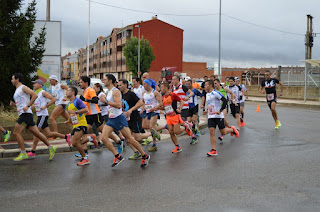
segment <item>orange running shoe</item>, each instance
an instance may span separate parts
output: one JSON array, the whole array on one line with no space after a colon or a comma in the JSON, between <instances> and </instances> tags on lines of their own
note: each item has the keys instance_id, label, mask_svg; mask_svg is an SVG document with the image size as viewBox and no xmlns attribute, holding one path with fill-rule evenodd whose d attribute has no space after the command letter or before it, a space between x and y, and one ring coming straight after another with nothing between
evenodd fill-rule
<instances>
[{"instance_id":1,"label":"orange running shoe","mask_svg":"<svg viewBox=\"0 0 320 212\"><path fill-rule=\"evenodd\" d=\"M192 129L189 124L185 123L184 122L184 126L187 128L185 130L190 137L192 134Z\"/></svg>"},{"instance_id":2,"label":"orange running shoe","mask_svg":"<svg viewBox=\"0 0 320 212\"><path fill-rule=\"evenodd\" d=\"M230 135L233 135L234 134L237 139L239 137L239 133L237 129L236 131L236 128L233 126L229 127L232 129L233 129L234 132Z\"/></svg>"},{"instance_id":3,"label":"orange running shoe","mask_svg":"<svg viewBox=\"0 0 320 212\"><path fill-rule=\"evenodd\" d=\"M240 127L244 127L245 126L245 122L244 121L240 123Z\"/></svg>"},{"instance_id":4,"label":"orange running shoe","mask_svg":"<svg viewBox=\"0 0 320 212\"><path fill-rule=\"evenodd\" d=\"M180 147L176 146L175 145L175 149L171 152L174 153L178 153L182 151L181 147L179 146Z\"/></svg>"},{"instance_id":5,"label":"orange running shoe","mask_svg":"<svg viewBox=\"0 0 320 212\"><path fill-rule=\"evenodd\" d=\"M96 136L94 135L89 136L92 138L92 141L95 147L99 146L98 145L96 141Z\"/></svg>"},{"instance_id":6,"label":"orange running shoe","mask_svg":"<svg viewBox=\"0 0 320 212\"><path fill-rule=\"evenodd\" d=\"M218 154L216 150L212 149L211 151L207 153L207 156L214 156L218 155Z\"/></svg>"},{"instance_id":7,"label":"orange running shoe","mask_svg":"<svg viewBox=\"0 0 320 212\"><path fill-rule=\"evenodd\" d=\"M85 159L83 157L81 161L76 164L79 166L81 166L90 164L90 162L89 158Z\"/></svg>"}]
</instances>

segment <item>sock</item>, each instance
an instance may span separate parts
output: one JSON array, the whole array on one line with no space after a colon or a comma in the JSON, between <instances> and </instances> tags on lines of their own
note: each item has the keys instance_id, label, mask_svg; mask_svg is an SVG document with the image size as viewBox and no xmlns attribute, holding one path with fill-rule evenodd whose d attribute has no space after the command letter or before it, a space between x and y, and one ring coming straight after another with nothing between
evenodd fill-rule
<instances>
[{"instance_id":1,"label":"sock","mask_svg":"<svg viewBox=\"0 0 320 212\"><path fill-rule=\"evenodd\" d=\"M119 154L117 154L116 153L115 158L118 158L119 156Z\"/></svg>"},{"instance_id":2,"label":"sock","mask_svg":"<svg viewBox=\"0 0 320 212\"><path fill-rule=\"evenodd\" d=\"M85 154L88 154L88 150L86 149L84 149Z\"/></svg>"},{"instance_id":3,"label":"sock","mask_svg":"<svg viewBox=\"0 0 320 212\"><path fill-rule=\"evenodd\" d=\"M126 140L124 138L120 140L123 142Z\"/></svg>"},{"instance_id":4,"label":"sock","mask_svg":"<svg viewBox=\"0 0 320 212\"><path fill-rule=\"evenodd\" d=\"M48 149L52 148L51 144L50 146L49 144Z\"/></svg>"},{"instance_id":5,"label":"sock","mask_svg":"<svg viewBox=\"0 0 320 212\"><path fill-rule=\"evenodd\" d=\"M212 151L217 151L214 149L212 149Z\"/></svg>"},{"instance_id":6,"label":"sock","mask_svg":"<svg viewBox=\"0 0 320 212\"><path fill-rule=\"evenodd\" d=\"M136 151L135 154L139 155L141 153L138 151Z\"/></svg>"},{"instance_id":7,"label":"sock","mask_svg":"<svg viewBox=\"0 0 320 212\"><path fill-rule=\"evenodd\" d=\"M244 113L241 113L242 118L244 118Z\"/></svg>"},{"instance_id":8,"label":"sock","mask_svg":"<svg viewBox=\"0 0 320 212\"><path fill-rule=\"evenodd\" d=\"M67 133L64 138L67 139Z\"/></svg>"},{"instance_id":9,"label":"sock","mask_svg":"<svg viewBox=\"0 0 320 212\"><path fill-rule=\"evenodd\" d=\"M87 137L89 140L89 142L92 142L93 140L91 136L87 136Z\"/></svg>"},{"instance_id":10,"label":"sock","mask_svg":"<svg viewBox=\"0 0 320 212\"><path fill-rule=\"evenodd\" d=\"M167 125L165 125L165 129L167 129L168 131Z\"/></svg>"},{"instance_id":11,"label":"sock","mask_svg":"<svg viewBox=\"0 0 320 212\"><path fill-rule=\"evenodd\" d=\"M35 151L33 150L30 151L34 154L35 154Z\"/></svg>"},{"instance_id":12,"label":"sock","mask_svg":"<svg viewBox=\"0 0 320 212\"><path fill-rule=\"evenodd\" d=\"M181 146L178 145L174 145L179 148Z\"/></svg>"},{"instance_id":13,"label":"sock","mask_svg":"<svg viewBox=\"0 0 320 212\"><path fill-rule=\"evenodd\" d=\"M88 156L86 156L84 157L82 158L86 160L88 159Z\"/></svg>"},{"instance_id":14,"label":"sock","mask_svg":"<svg viewBox=\"0 0 320 212\"><path fill-rule=\"evenodd\" d=\"M156 146L155 142L152 146Z\"/></svg>"},{"instance_id":15,"label":"sock","mask_svg":"<svg viewBox=\"0 0 320 212\"><path fill-rule=\"evenodd\" d=\"M20 152L23 154L26 154L26 150Z\"/></svg>"},{"instance_id":16,"label":"sock","mask_svg":"<svg viewBox=\"0 0 320 212\"><path fill-rule=\"evenodd\" d=\"M3 132L3 135L7 134L7 131L5 129Z\"/></svg>"}]
</instances>

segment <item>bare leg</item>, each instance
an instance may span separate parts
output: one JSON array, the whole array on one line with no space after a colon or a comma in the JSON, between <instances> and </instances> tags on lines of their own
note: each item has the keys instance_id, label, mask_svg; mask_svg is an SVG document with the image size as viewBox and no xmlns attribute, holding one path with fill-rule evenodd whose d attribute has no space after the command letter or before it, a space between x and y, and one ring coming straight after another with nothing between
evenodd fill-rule
<instances>
[{"instance_id":1,"label":"bare leg","mask_svg":"<svg viewBox=\"0 0 320 212\"><path fill-rule=\"evenodd\" d=\"M277 103L273 102L271 104L271 109L272 115L275 121L275 123L278 119L277 111L276 110L276 104Z\"/></svg>"},{"instance_id":2,"label":"bare leg","mask_svg":"<svg viewBox=\"0 0 320 212\"><path fill-rule=\"evenodd\" d=\"M21 135L21 134L25 128L25 126L21 124L16 123L15 125L13 134L18 142L19 148L20 146L21 151L25 151L24 140L22 136Z\"/></svg>"},{"instance_id":3,"label":"bare leg","mask_svg":"<svg viewBox=\"0 0 320 212\"><path fill-rule=\"evenodd\" d=\"M240 114L237 113L235 118L236 118L237 129L240 129Z\"/></svg>"},{"instance_id":4,"label":"bare leg","mask_svg":"<svg viewBox=\"0 0 320 212\"><path fill-rule=\"evenodd\" d=\"M143 155L145 155L145 153L141 146L139 142L134 139L131 135L130 129L128 127L124 127L121 131L121 132L127 141L127 142L131 144Z\"/></svg>"},{"instance_id":5,"label":"bare leg","mask_svg":"<svg viewBox=\"0 0 320 212\"><path fill-rule=\"evenodd\" d=\"M111 134L114 130L112 127L106 125L105 124L103 128L101 140L108 149L115 155L119 154L118 153L111 142L110 142L109 138Z\"/></svg>"},{"instance_id":6,"label":"bare leg","mask_svg":"<svg viewBox=\"0 0 320 212\"><path fill-rule=\"evenodd\" d=\"M151 132L148 132L144 133L133 133L133 136L135 140L140 141L147 138L151 136Z\"/></svg>"},{"instance_id":7,"label":"bare leg","mask_svg":"<svg viewBox=\"0 0 320 212\"><path fill-rule=\"evenodd\" d=\"M43 130L43 131L46 136L50 138L51 137L56 137L65 138L65 135L62 134L58 132L51 132L49 127L48 127ZM40 128L39 129L40 131Z\"/></svg>"},{"instance_id":8,"label":"bare leg","mask_svg":"<svg viewBox=\"0 0 320 212\"><path fill-rule=\"evenodd\" d=\"M61 105L57 105L59 106L56 106L52 112L51 117L50 115L50 119L53 129L54 132L58 132L58 128L56 120L59 115L62 115L63 112L67 112L65 111L64 111Z\"/></svg>"},{"instance_id":9,"label":"bare leg","mask_svg":"<svg viewBox=\"0 0 320 212\"><path fill-rule=\"evenodd\" d=\"M83 131L76 131L72 137L71 138L72 145L77 148L77 149L83 158L84 157L86 156L83 148L81 144L80 143L81 136L83 138L84 136Z\"/></svg>"},{"instance_id":10,"label":"bare leg","mask_svg":"<svg viewBox=\"0 0 320 212\"><path fill-rule=\"evenodd\" d=\"M174 131L174 128L178 128L179 127L180 126L178 125L167 125L168 129L168 130L170 134L171 139L174 144L175 145L179 145L178 142L177 138ZM178 126L178 127L175 127L177 126Z\"/></svg>"},{"instance_id":11,"label":"bare leg","mask_svg":"<svg viewBox=\"0 0 320 212\"><path fill-rule=\"evenodd\" d=\"M156 130L156 127L155 126L157 122L157 116L152 116L149 123L150 123L149 128L150 129ZM153 138L153 144L156 144L156 140L157 139Z\"/></svg>"},{"instance_id":12,"label":"bare leg","mask_svg":"<svg viewBox=\"0 0 320 212\"><path fill-rule=\"evenodd\" d=\"M212 149L216 150L216 141L215 132L215 128L211 127L210 129L209 127L210 135L210 139L212 147Z\"/></svg>"},{"instance_id":13,"label":"bare leg","mask_svg":"<svg viewBox=\"0 0 320 212\"><path fill-rule=\"evenodd\" d=\"M50 143L49 143L47 138L44 134L39 131L39 129L35 126L31 126L33 127L29 127L28 129L32 134L38 138L44 143L48 146L50 146Z\"/></svg>"}]
</instances>

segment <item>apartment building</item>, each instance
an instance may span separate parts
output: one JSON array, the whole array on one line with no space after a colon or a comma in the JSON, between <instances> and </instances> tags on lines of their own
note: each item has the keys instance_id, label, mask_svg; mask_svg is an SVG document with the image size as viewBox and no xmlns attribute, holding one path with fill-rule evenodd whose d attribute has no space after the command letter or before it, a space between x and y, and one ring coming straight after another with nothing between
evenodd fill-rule
<instances>
[{"instance_id":1,"label":"apartment building","mask_svg":"<svg viewBox=\"0 0 320 212\"><path fill-rule=\"evenodd\" d=\"M64 80L72 79L75 80L79 80L80 76L79 71L79 52L75 52L74 54L69 53L61 58L61 62L62 66L61 71L62 69L61 75L61 79Z\"/></svg>"},{"instance_id":2,"label":"apartment building","mask_svg":"<svg viewBox=\"0 0 320 212\"><path fill-rule=\"evenodd\" d=\"M183 44L183 30L160 20L156 16L148 21L142 21L135 24L129 25L122 28L113 28L111 34L105 37L99 36L94 44L90 45L89 52L89 76L96 78L103 78L103 75L107 73L113 74L118 79L124 78L127 79L131 79L131 75L126 64L126 59L124 56L123 50L128 39L132 37L139 37L139 28L140 30L140 37L143 37L148 40L153 49L153 52L155 56L155 61L152 62L150 70L150 76L157 80L160 78L162 67L175 66L182 71ZM81 76L87 74L87 48L83 48L79 50L79 67Z\"/></svg>"}]
</instances>

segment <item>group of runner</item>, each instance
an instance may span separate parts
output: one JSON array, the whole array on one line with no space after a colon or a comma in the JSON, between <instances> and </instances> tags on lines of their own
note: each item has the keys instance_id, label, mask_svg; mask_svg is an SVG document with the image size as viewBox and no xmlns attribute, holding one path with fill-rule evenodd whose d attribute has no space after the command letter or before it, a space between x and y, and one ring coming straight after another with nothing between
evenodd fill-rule
<instances>
[{"instance_id":1,"label":"group of runner","mask_svg":"<svg viewBox=\"0 0 320 212\"><path fill-rule=\"evenodd\" d=\"M205 75L205 80L201 87L202 93L194 87L191 79L185 82L180 79L179 73L175 73L170 84L166 82L161 83L160 87L145 72L141 78L133 78L133 90L129 90L129 82L121 78L117 83L115 77L110 74L105 75L103 82L108 89L107 95L103 91L102 86L98 83L90 85L90 77L82 76L80 80L80 86L85 92L78 98L78 88L59 84L56 76L50 76L50 82L52 86L52 95L42 89L43 83L40 79L33 81L34 91L22 84L23 76L18 73L12 76L12 83L16 88L14 96L14 102L10 101L10 106L16 106L19 116L13 132L22 152L13 160L18 161L35 156L36 147L40 139L49 147L50 160L54 157L57 147L51 145L47 138L52 137L65 138L69 145L76 147L79 153L74 155L82 160L76 165L86 165L90 163L87 147L87 142L92 141L96 147L102 142L114 155L113 168L125 159L121 156L125 140L134 152L128 159L141 159L141 167L147 167L151 156L147 155L138 141L143 141L141 145L153 145L147 150L151 152L158 150L157 141L161 139L160 132L164 129L168 130L174 146L172 153L177 153L183 151L176 136L186 131L191 138L190 144L196 144L200 135L199 124L199 108L198 97L202 98L200 109L203 109L203 114L208 114L208 125L212 149L206 155L211 156L217 155L215 128L219 127L220 135L218 139L222 141L226 133L239 138L240 127L245 126L244 117L244 101L249 97L245 86L241 84L239 78L229 77L228 85L222 86L221 82L212 75L209 80ZM282 95L283 85L278 79L270 78L271 74L267 70L266 77L259 88L261 93L264 86L267 94L267 100L278 129L281 125L275 109L277 98L275 86L278 82L281 86L280 96ZM58 128L55 119L60 115L66 119L65 124L72 124L72 134L62 134L57 132ZM21 134L26 127L34 136L32 151L26 153L23 138ZM226 118L229 105L232 116L236 119L237 127L231 126ZM48 123L49 114L47 108L54 103L56 106L50 117L54 132L50 131ZM162 110L166 121L166 126L156 125L159 118ZM4 135L5 142L9 139L11 132L5 130L0 128ZM32 111L33 107L38 117L37 126L34 122ZM97 131L96 135L87 135L90 127ZM116 149L110 140L111 138L117 145ZM148 139L152 136L152 141Z\"/></svg>"}]
</instances>

